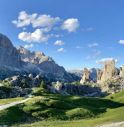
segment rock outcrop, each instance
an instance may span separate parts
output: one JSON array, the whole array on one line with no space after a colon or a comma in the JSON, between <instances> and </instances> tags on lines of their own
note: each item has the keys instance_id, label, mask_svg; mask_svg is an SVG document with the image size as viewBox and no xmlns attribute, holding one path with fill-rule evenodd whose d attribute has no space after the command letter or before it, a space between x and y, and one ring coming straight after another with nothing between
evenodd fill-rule
<instances>
[{"instance_id":1,"label":"rock outcrop","mask_svg":"<svg viewBox=\"0 0 124 127\"><path fill-rule=\"evenodd\" d=\"M101 93L101 89L97 87L93 87L85 85L74 85L67 83L69 84L65 84L57 81L55 84L54 82L50 88L49 86L49 90L54 93L59 93L65 95L74 95L89 96L101 96L104 94Z\"/></svg>"},{"instance_id":2,"label":"rock outcrop","mask_svg":"<svg viewBox=\"0 0 124 127\"><path fill-rule=\"evenodd\" d=\"M102 70L98 69L97 70L97 82L98 84L101 80L102 74L103 73Z\"/></svg>"},{"instance_id":3,"label":"rock outcrop","mask_svg":"<svg viewBox=\"0 0 124 127\"><path fill-rule=\"evenodd\" d=\"M57 64L55 62L52 58L45 55L44 53L40 52L32 52L22 47L20 47L19 49L18 47L18 52L21 56L21 60L26 63L28 63L27 67L28 66L31 65L35 65L36 69L34 70L38 69L36 70L40 72L38 73L41 73L48 77L49 78L53 79L54 81L54 79L62 81L62 80L65 81L74 81L72 76L70 75L72 74L67 73L65 69L61 66L60 66Z\"/></svg>"},{"instance_id":4,"label":"rock outcrop","mask_svg":"<svg viewBox=\"0 0 124 127\"><path fill-rule=\"evenodd\" d=\"M19 54L21 55L21 60L24 62L32 63L33 64L38 65L45 61L53 61L52 58L49 57L44 54L45 53L39 52L32 52L28 50L21 46L22 47L20 47L17 49Z\"/></svg>"},{"instance_id":5,"label":"rock outcrop","mask_svg":"<svg viewBox=\"0 0 124 127\"><path fill-rule=\"evenodd\" d=\"M91 68L90 71L90 81L96 82L97 80L97 70L99 69L95 68Z\"/></svg>"},{"instance_id":6,"label":"rock outcrop","mask_svg":"<svg viewBox=\"0 0 124 127\"><path fill-rule=\"evenodd\" d=\"M90 81L90 71L86 68L84 68L83 73L82 79L80 81L81 84L85 84L83 83Z\"/></svg>"},{"instance_id":7,"label":"rock outcrop","mask_svg":"<svg viewBox=\"0 0 124 127\"><path fill-rule=\"evenodd\" d=\"M124 65L120 67L120 77L124 78Z\"/></svg>"},{"instance_id":8,"label":"rock outcrop","mask_svg":"<svg viewBox=\"0 0 124 127\"><path fill-rule=\"evenodd\" d=\"M107 80L113 78L111 77L115 76L116 70L115 65L115 61L113 60L109 60L105 61L103 70L102 71L101 82L103 82Z\"/></svg>"}]
</instances>

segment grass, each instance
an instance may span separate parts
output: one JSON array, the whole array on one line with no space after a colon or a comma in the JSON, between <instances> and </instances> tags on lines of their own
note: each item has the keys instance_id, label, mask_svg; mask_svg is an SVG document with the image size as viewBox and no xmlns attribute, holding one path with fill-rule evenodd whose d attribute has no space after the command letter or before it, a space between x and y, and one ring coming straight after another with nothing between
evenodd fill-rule
<instances>
[{"instance_id":1,"label":"grass","mask_svg":"<svg viewBox=\"0 0 124 127\"><path fill-rule=\"evenodd\" d=\"M119 102L124 103L124 91L121 92L107 96L106 99L108 99L112 100L116 102Z\"/></svg>"},{"instance_id":2,"label":"grass","mask_svg":"<svg viewBox=\"0 0 124 127\"><path fill-rule=\"evenodd\" d=\"M92 127L96 125L108 122L120 121L124 121L124 116L123 118L124 110L124 100L123 95L124 97L124 92L122 92L107 97L105 98L92 98L88 97L70 96L62 96L57 94L43 93L34 97L24 104L18 105L10 108L3 111L0 111L0 124L5 124L10 125L16 127L16 126L25 127L29 127L27 126L34 127L71 127L75 126L80 127ZM39 94L39 89L38 92Z\"/></svg>"},{"instance_id":3,"label":"grass","mask_svg":"<svg viewBox=\"0 0 124 127\"><path fill-rule=\"evenodd\" d=\"M20 127L30 127L28 126L33 127L93 127L100 124L110 123L113 122L124 121L123 112L124 114L124 107L122 107L118 108L109 110L103 114L101 114L98 118L84 119L79 120L63 121L42 121L31 123L25 124L21 124ZM14 127L16 127L19 125L14 125Z\"/></svg>"},{"instance_id":4,"label":"grass","mask_svg":"<svg viewBox=\"0 0 124 127\"><path fill-rule=\"evenodd\" d=\"M15 98L10 98L4 99L0 99L0 105L11 103L17 101L23 100L25 98L19 97Z\"/></svg>"}]
</instances>

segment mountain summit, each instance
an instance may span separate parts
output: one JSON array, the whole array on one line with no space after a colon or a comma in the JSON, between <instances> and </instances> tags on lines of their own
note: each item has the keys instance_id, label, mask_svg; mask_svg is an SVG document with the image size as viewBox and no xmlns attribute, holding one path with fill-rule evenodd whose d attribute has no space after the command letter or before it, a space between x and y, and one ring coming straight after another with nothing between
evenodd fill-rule
<instances>
[{"instance_id":1,"label":"mountain summit","mask_svg":"<svg viewBox=\"0 0 124 127\"><path fill-rule=\"evenodd\" d=\"M0 35L0 66L5 66L16 67L20 68L21 66L21 58L15 47L13 47L12 43L5 35L1 34Z\"/></svg>"},{"instance_id":2,"label":"mountain summit","mask_svg":"<svg viewBox=\"0 0 124 127\"><path fill-rule=\"evenodd\" d=\"M28 73L32 73L46 75L44 76L51 78L49 79L58 80L69 81L73 81L73 78L71 74L67 73L65 69L57 64L55 62L51 57L45 55L44 53L40 52L32 52L28 50L23 47L19 47L18 49L15 48L10 40L5 35L1 34L0 35L0 52L1 50L0 57L0 65L3 72L3 67L7 68L5 70L4 68L4 73L1 73L6 77L7 77L6 74L8 73L8 69L9 67L9 72L11 68L11 72L15 71L15 67L16 68L16 74L17 72L18 69L19 73L25 72ZM10 73L13 75L15 74L15 73Z\"/></svg>"}]
</instances>

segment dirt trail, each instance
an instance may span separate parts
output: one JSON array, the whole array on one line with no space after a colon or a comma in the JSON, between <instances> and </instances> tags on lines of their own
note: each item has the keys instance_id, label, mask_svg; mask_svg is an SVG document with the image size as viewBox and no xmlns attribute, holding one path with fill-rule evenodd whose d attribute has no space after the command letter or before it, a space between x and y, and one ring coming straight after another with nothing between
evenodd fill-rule
<instances>
[{"instance_id":1,"label":"dirt trail","mask_svg":"<svg viewBox=\"0 0 124 127\"><path fill-rule=\"evenodd\" d=\"M29 100L31 98L27 98L27 99L19 101L16 101L8 104L0 105L0 111L8 108L16 105L19 104L23 103Z\"/></svg>"},{"instance_id":2,"label":"dirt trail","mask_svg":"<svg viewBox=\"0 0 124 127\"><path fill-rule=\"evenodd\" d=\"M116 122L109 124L101 125L95 126L98 127L124 127L124 121L122 122Z\"/></svg>"}]
</instances>

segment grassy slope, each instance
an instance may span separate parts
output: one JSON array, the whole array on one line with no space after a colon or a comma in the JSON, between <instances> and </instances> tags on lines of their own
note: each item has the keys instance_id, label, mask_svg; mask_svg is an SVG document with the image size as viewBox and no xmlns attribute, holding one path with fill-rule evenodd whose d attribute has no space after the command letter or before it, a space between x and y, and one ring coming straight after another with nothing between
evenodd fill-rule
<instances>
[{"instance_id":1,"label":"grassy slope","mask_svg":"<svg viewBox=\"0 0 124 127\"><path fill-rule=\"evenodd\" d=\"M106 99L108 99L112 100L116 102L119 102L124 103L124 91L121 92L107 96Z\"/></svg>"},{"instance_id":2,"label":"grassy slope","mask_svg":"<svg viewBox=\"0 0 124 127\"><path fill-rule=\"evenodd\" d=\"M0 124L16 124L15 126L19 125L23 127L33 126L40 127L47 127L45 126L52 127L71 127L75 126L80 127L91 127L95 125L107 122L120 121L124 121L124 116L123 118L124 110L124 102L123 95L124 97L124 92L122 92L111 96L113 96L114 97L109 96L105 99L93 98L88 98L72 96L63 96L52 94L42 94L41 96L37 96L28 101L25 105L21 105L9 108L9 109L0 112ZM32 118L38 121L39 122L34 122L33 121L31 125ZM25 124L20 124L20 122L25 122ZM123 104L121 103L119 102L123 102Z\"/></svg>"},{"instance_id":3,"label":"grassy slope","mask_svg":"<svg viewBox=\"0 0 124 127\"><path fill-rule=\"evenodd\" d=\"M17 101L23 100L23 98L21 97L18 97L16 98L3 99L0 99L0 105L6 104Z\"/></svg>"}]
</instances>

